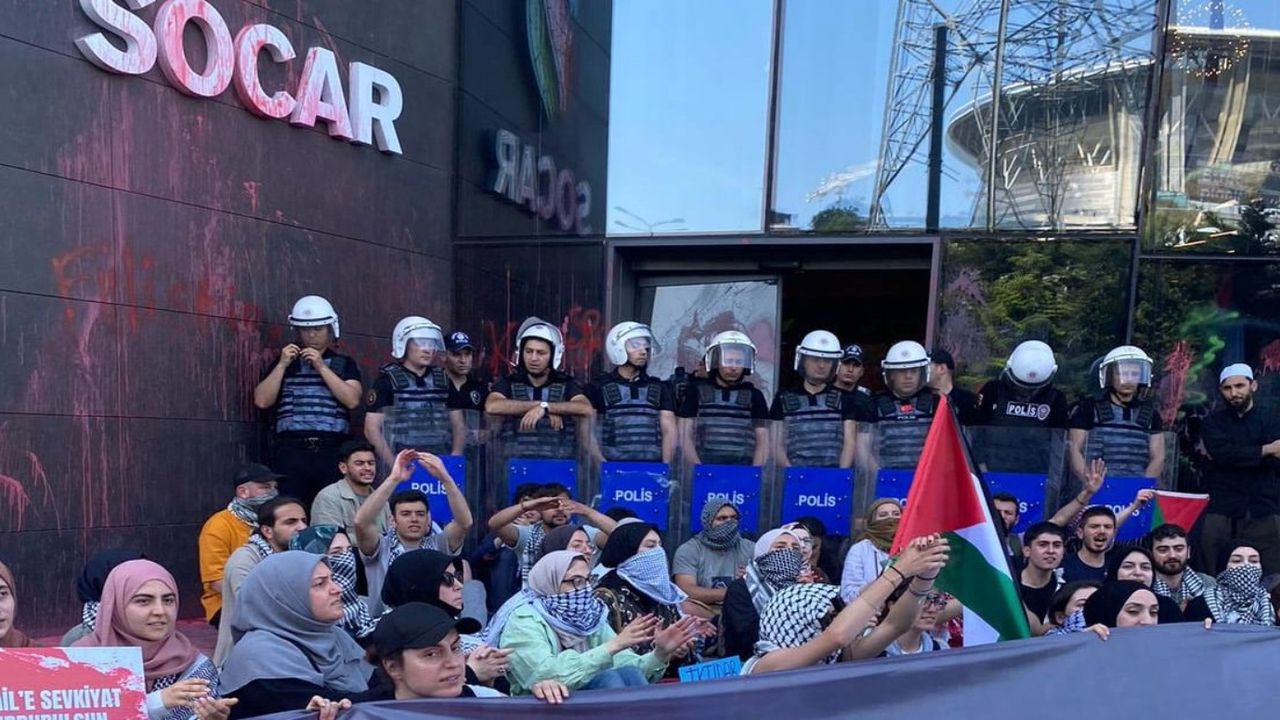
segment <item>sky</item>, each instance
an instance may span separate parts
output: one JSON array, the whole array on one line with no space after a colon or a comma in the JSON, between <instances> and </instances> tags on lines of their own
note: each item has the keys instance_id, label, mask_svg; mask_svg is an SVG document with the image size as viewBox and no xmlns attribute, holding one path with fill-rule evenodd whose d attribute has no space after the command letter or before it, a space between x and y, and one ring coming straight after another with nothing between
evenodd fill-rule
<instances>
[{"instance_id":1,"label":"sky","mask_svg":"<svg viewBox=\"0 0 1280 720\"><path fill-rule=\"evenodd\" d=\"M773 0L614 0L607 229L610 233L759 231L762 221ZM874 189L898 4L889 0L787 0L785 13L777 158L777 211L794 214L793 225L806 229L813 214L836 201L866 212ZM942 226L968 227L979 188L977 169L946 147L941 198ZM885 203L891 226L921 227L927 184L922 164L911 164L894 183ZM1280 3L1275 0L1228 1L1228 27L1241 17L1254 28L1280 28ZM975 97L977 77L973 75L948 108L948 118ZM836 176L844 187L815 199L811 195ZM1196 14L1207 17L1208 0L1182 4ZM963 6L962 0L942 0L943 7Z\"/></svg>"}]
</instances>

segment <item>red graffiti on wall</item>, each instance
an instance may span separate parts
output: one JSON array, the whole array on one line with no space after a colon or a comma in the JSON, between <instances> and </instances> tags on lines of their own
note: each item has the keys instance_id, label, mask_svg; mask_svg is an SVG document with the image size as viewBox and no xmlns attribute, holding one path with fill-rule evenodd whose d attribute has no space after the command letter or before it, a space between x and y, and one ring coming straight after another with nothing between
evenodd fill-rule
<instances>
[{"instance_id":1,"label":"red graffiti on wall","mask_svg":"<svg viewBox=\"0 0 1280 720\"><path fill-rule=\"evenodd\" d=\"M564 367L565 371L582 377L589 376L594 359L601 356L604 344L604 335L607 329L602 322L602 313L597 309L586 309L580 306L573 306L564 317L561 324L561 331L565 340L565 352Z\"/></svg>"},{"instance_id":2,"label":"red graffiti on wall","mask_svg":"<svg viewBox=\"0 0 1280 720\"><path fill-rule=\"evenodd\" d=\"M1180 339L1169 353L1165 362L1164 377L1161 381L1158 389L1159 411L1162 419L1166 426L1172 425L1185 396L1188 371L1192 363L1193 355L1187 342Z\"/></svg>"},{"instance_id":3,"label":"red graffiti on wall","mask_svg":"<svg viewBox=\"0 0 1280 720\"><path fill-rule=\"evenodd\" d=\"M490 378L495 380L506 376L510 372L514 334L518 328L518 323L510 320L506 321L504 330L499 331L495 322L486 319L483 323L484 341L484 357L481 361L487 369Z\"/></svg>"},{"instance_id":4,"label":"red graffiti on wall","mask_svg":"<svg viewBox=\"0 0 1280 720\"><path fill-rule=\"evenodd\" d=\"M1270 374L1280 372L1280 339L1277 339L1265 346L1260 352L1261 367L1258 374Z\"/></svg>"}]
</instances>

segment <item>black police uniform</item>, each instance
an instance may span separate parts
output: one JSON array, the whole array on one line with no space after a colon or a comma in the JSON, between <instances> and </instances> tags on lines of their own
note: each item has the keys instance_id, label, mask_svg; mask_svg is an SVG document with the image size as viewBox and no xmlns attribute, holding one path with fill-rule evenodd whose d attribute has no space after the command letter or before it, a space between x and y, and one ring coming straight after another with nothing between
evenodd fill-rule
<instances>
[{"instance_id":1,"label":"black police uniform","mask_svg":"<svg viewBox=\"0 0 1280 720\"><path fill-rule=\"evenodd\" d=\"M1048 473L1055 476L1061 471L1062 453L1061 443L1065 441L1065 433L1047 432L1053 430L1064 430L1068 427L1069 408L1067 399L1061 391L1051 386L1038 388L1028 394L1013 387L1006 380L996 379L985 383L979 393L977 406L973 414L972 425L1004 428L1000 430L975 430L971 436L974 459L989 470L1011 472Z\"/></svg>"},{"instance_id":2,"label":"black police uniform","mask_svg":"<svg viewBox=\"0 0 1280 720\"><path fill-rule=\"evenodd\" d=\"M519 430L520 417L507 417L503 433L506 454L507 458L550 459L574 459L577 455L576 420L574 416L560 416L564 427L558 431L552 428L548 415L539 419L533 431L525 432ZM552 370L548 381L540 387L534 386L527 372L521 368L493 384L491 392L498 393L511 400L555 403L568 402L583 393L576 381L566 373Z\"/></svg>"},{"instance_id":3,"label":"black police uniform","mask_svg":"<svg viewBox=\"0 0 1280 720\"><path fill-rule=\"evenodd\" d=\"M936 391L926 387L906 399L899 398L890 391L886 390L874 393L868 406L863 408L860 421L876 424L879 438L879 465L885 468L915 468L934 415L938 407L940 400Z\"/></svg>"},{"instance_id":4,"label":"black police uniform","mask_svg":"<svg viewBox=\"0 0 1280 720\"><path fill-rule=\"evenodd\" d=\"M350 437L349 411L334 397L318 372L299 357L286 367L277 400L273 408L275 443L272 468L286 477L280 481L281 493L303 500L307 508L318 491L337 479L338 447ZM353 359L326 349L322 355L326 364L340 379L361 381L360 369Z\"/></svg>"},{"instance_id":5,"label":"black police uniform","mask_svg":"<svg viewBox=\"0 0 1280 720\"><path fill-rule=\"evenodd\" d=\"M678 409L678 416L685 418L697 418L695 437L696 449L703 464L751 465L756 446L755 428L763 426L769 419L768 403L762 392L746 379L731 385L721 385L717 377L689 385L683 406Z\"/></svg>"},{"instance_id":6,"label":"black police uniform","mask_svg":"<svg viewBox=\"0 0 1280 720\"><path fill-rule=\"evenodd\" d=\"M1107 465L1107 475L1117 477L1144 475L1149 461L1150 435L1162 432L1162 423L1153 400L1137 398L1126 404L1117 404L1107 390L1101 395L1083 397L1072 412L1069 421L1070 428L1089 431L1085 457L1086 463L1101 457Z\"/></svg>"},{"instance_id":7,"label":"black police uniform","mask_svg":"<svg viewBox=\"0 0 1280 720\"><path fill-rule=\"evenodd\" d=\"M838 467L844 439L843 421L856 419L854 401L849 397L852 393L842 391L830 384L816 394L810 393L802 385L778 393L771 408L771 418L784 424L787 458L794 467Z\"/></svg>"},{"instance_id":8,"label":"black police uniform","mask_svg":"<svg viewBox=\"0 0 1280 720\"><path fill-rule=\"evenodd\" d=\"M675 412L674 393L669 384L642 372L630 380L615 371L602 375L587 390L587 395L597 412L597 423L600 429L600 449L606 461L629 462L662 462L662 437L660 413L664 411Z\"/></svg>"},{"instance_id":9,"label":"black police uniform","mask_svg":"<svg viewBox=\"0 0 1280 720\"><path fill-rule=\"evenodd\" d=\"M391 363L382 367L374 384L366 396L366 411L384 414L383 435L393 454L409 447L437 455L449 455L452 450L453 433L449 415L452 385L442 368L428 368L420 375L407 368L401 363Z\"/></svg>"}]
</instances>

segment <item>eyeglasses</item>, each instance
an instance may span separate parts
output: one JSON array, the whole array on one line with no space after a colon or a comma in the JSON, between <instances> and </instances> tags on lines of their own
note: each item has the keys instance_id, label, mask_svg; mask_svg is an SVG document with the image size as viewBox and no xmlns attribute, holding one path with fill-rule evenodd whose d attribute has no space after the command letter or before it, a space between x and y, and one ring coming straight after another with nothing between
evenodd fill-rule
<instances>
[{"instance_id":1,"label":"eyeglasses","mask_svg":"<svg viewBox=\"0 0 1280 720\"><path fill-rule=\"evenodd\" d=\"M566 585L570 585L574 591L590 587L590 579L587 577L572 577L570 578L565 578L561 584L562 589Z\"/></svg>"},{"instance_id":2,"label":"eyeglasses","mask_svg":"<svg viewBox=\"0 0 1280 720\"><path fill-rule=\"evenodd\" d=\"M456 584L463 584L463 579L462 575L451 572L444 572L441 577L441 587L452 587Z\"/></svg>"},{"instance_id":3,"label":"eyeglasses","mask_svg":"<svg viewBox=\"0 0 1280 720\"><path fill-rule=\"evenodd\" d=\"M939 593L929 593L925 599L925 604L934 607L945 607L948 601L947 596Z\"/></svg>"}]
</instances>

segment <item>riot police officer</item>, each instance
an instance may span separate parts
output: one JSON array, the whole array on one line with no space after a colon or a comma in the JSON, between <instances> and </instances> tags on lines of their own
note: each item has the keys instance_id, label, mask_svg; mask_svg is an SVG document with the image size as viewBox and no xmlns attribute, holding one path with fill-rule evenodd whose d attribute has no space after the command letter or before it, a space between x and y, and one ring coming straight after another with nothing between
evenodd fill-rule
<instances>
[{"instance_id":1,"label":"riot police officer","mask_svg":"<svg viewBox=\"0 0 1280 720\"><path fill-rule=\"evenodd\" d=\"M746 335L737 331L725 331L714 336L703 357L709 374L707 380L689 386L684 403L676 413L684 419L684 457L690 464L725 464L762 466L768 459L768 404L762 392L744 378L753 370L756 347Z\"/></svg>"},{"instance_id":2,"label":"riot police officer","mask_svg":"<svg viewBox=\"0 0 1280 720\"><path fill-rule=\"evenodd\" d=\"M917 462L939 401L937 392L928 385L931 361L922 344L912 341L902 341L891 346L882 363L882 376L887 388L872 395L869 415L858 419L875 424L878 443L878 466L889 468L914 468Z\"/></svg>"},{"instance_id":3,"label":"riot police officer","mask_svg":"<svg viewBox=\"0 0 1280 720\"><path fill-rule=\"evenodd\" d=\"M375 448L382 463L389 468L400 450L411 448L437 455L460 454L465 440L466 429L461 410L450 409L450 384L447 374L437 361L444 350L443 332L439 326L423 316L407 316L397 323L392 334L392 356L396 361L383 366L366 397L365 436Z\"/></svg>"},{"instance_id":4,"label":"riot police officer","mask_svg":"<svg viewBox=\"0 0 1280 720\"><path fill-rule=\"evenodd\" d=\"M495 382L485 402L485 413L507 422L503 433L507 458L572 459L576 457L579 424L576 419L595 415L591 404L576 382L560 369L564 352L564 340L558 328L537 317L529 317L519 328L516 338L517 355L513 360L514 370L510 375Z\"/></svg>"},{"instance_id":5,"label":"riot police officer","mask_svg":"<svg viewBox=\"0 0 1280 720\"><path fill-rule=\"evenodd\" d=\"M1001 430L973 430L971 437L975 460L989 470L1012 472L1048 473L1057 478L1062 468L1063 439L1068 421L1068 403L1064 394L1052 385L1058 367L1052 348L1042 341L1030 340L1020 343L1010 354L999 377L984 384L980 390L972 420L972 425L1005 428Z\"/></svg>"},{"instance_id":6,"label":"riot police officer","mask_svg":"<svg viewBox=\"0 0 1280 720\"><path fill-rule=\"evenodd\" d=\"M257 409L274 409L274 469L285 476L280 484L282 493L302 500L307 508L317 492L335 479L339 447L349 436L349 412L360 404L362 388L360 371L354 359L333 351L332 345L340 336L339 318L331 304L323 297L308 294L295 303L288 317L289 325L296 330L296 341L285 346L273 367L254 389L253 400Z\"/></svg>"},{"instance_id":7,"label":"riot police officer","mask_svg":"<svg viewBox=\"0 0 1280 720\"><path fill-rule=\"evenodd\" d=\"M599 428L598 442L593 444L593 453L598 461L649 462L671 463L676 443L676 428L674 396L670 385L646 373L650 357L658 350L650 327L642 323L627 321L615 325L605 336L606 357L615 367L613 371L603 375L588 389L588 395L597 413L596 423Z\"/></svg>"},{"instance_id":8,"label":"riot police officer","mask_svg":"<svg viewBox=\"0 0 1280 720\"><path fill-rule=\"evenodd\" d=\"M795 353L794 369L800 373L803 381L799 386L778 392L771 409L771 419L783 423L778 461L781 466L822 467L851 467L853 461L855 425L852 403L847 401L848 395L832 384L837 362L843 354L839 341L834 334L824 330L816 330L805 335Z\"/></svg>"},{"instance_id":9,"label":"riot police officer","mask_svg":"<svg viewBox=\"0 0 1280 720\"><path fill-rule=\"evenodd\" d=\"M1098 370L1100 395L1083 397L1072 412L1069 421L1070 432L1068 449L1073 475L1082 482L1087 477L1086 462L1099 458L1105 460L1107 475L1114 476L1160 477L1164 467L1165 449L1161 423L1154 401L1144 397L1143 390L1151 385L1153 361L1142 349L1126 345L1114 348L1104 356Z\"/></svg>"}]
</instances>

